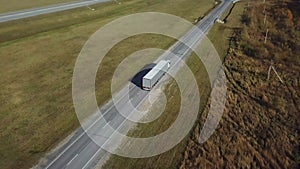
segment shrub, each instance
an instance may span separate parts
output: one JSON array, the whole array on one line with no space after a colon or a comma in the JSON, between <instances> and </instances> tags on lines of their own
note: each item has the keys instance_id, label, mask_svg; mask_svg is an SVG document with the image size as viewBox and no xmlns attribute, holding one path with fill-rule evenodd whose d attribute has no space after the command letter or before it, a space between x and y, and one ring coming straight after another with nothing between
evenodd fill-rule
<instances>
[{"instance_id":1,"label":"shrub","mask_svg":"<svg viewBox=\"0 0 300 169\"><path fill-rule=\"evenodd\" d=\"M242 14L241 18L241 22L246 25L249 26L251 22L251 18L246 14L244 14L246 13Z\"/></svg>"},{"instance_id":2,"label":"shrub","mask_svg":"<svg viewBox=\"0 0 300 169\"><path fill-rule=\"evenodd\" d=\"M241 46L243 53L247 55L247 56L254 57L258 55L258 52L252 45L248 44L241 44Z\"/></svg>"}]
</instances>

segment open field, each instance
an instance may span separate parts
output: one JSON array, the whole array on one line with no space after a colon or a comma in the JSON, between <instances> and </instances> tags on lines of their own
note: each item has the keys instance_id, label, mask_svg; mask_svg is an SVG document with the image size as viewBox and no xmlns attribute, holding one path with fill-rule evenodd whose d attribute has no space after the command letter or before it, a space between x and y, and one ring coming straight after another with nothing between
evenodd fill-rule
<instances>
[{"instance_id":1,"label":"open field","mask_svg":"<svg viewBox=\"0 0 300 169\"><path fill-rule=\"evenodd\" d=\"M68 28L87 25L91 28L89 32L83 32L78 35L90 36L95 31L103 25L114 19L124 15L139 12L161 12L173 14L184 18L189 21L194 22L196 18L206 13L206 11L214 6L213 0L207 0L203 1L197 0L190 0L186 2L182 0L175 0L171 5L168 0L161 2L156 0L152 1L132 0L122 0L123 5L119 5L114 2L109 2L91 6L97 10L92 11L85 7L56 13L38 16L31 18L3 23L0 23L0 42L6 42L27 37L31 38L45 32L56 31ZM92 23L94 27L91 26Z\"/></svg>"},{"instance_id":2,"label":"open field","mask_svg":"<svg viewBox=\"0 0 300 169\"><path fill-rule=\"evenodd\" d=\"M273 0L266 4L267 21L264 23L263 5L258 1L251 1L247 9L247 5L234 7L233 12L245 8L239 20L235 20L235 29L231 39L231 46L225 61L226 74L228 82L228 97L225 110L221 121L219 127L208 141L203 144L199 144L197 136L198 136L207 114L208 106L197 125L185 151L183 160L180 168L250 168L299 168L300 164L299 146L300 140L299 134L300 90L299 71L300 73L299 46L300 31L296 28L300 26L299 15L300 4L290 0L280 1ZM268 69L271 64L271 60L275 61L273 65L283 81L282 83L272 70L268 81ZM267 28L269 28L269 37L264 44L264 36ZM230 17L227 22L232 22L234 18Z\"/></svg>"},{"instance_id":3,"label":"open field","mask_svg":"<svg viewBox=\"0 0 300 169\"><path fill-rule=\"evenodd\" d=\"M30 18L19 21L14 21L0 24L0 55L1 59L0 66L0 83L1 87L0 94L0 168L28 168L34 165L39 159L79 126L72 104L71 88L72 72L76 58L82 47L90 35L106 23L118 17L135 12L152 11L165 12L178 15L192 22L214 5L212 0L205 1L195 0L167 0L163 1L157 0L150 1L136 0L126 0L121 6L114 3L107 3L93 6L97 11L93 11L83 8ZM131 38L116 46L112 53L107 56L108 60L103 62L108 62L113 65L121 62L124 57L134 51L150 47L157 47L165 49L172 44L175 40L155 35L144 35ZM99 72L105 72L98 75L96 86L106 86L105 90L97 88L97 97L99 105L103 105L110 97L109 83L113 72L113 67L107 67L103 66ZM138 45L131 45L138 41Z\"/></svg>"},{"instance_id":4,"label":"open field","mask_svg":"<svg viewBox=\"0 0 300 169\"><path fill-rule=\"evenodd\" d=\"M39 0L20 0L22 1L16 0L0 0L0 13L13 12L15 11L28 9L32 8L41 7L45 6L58 4L61 3L71 2L75 2L76 0Z\"/></svg>"}]
</instances>

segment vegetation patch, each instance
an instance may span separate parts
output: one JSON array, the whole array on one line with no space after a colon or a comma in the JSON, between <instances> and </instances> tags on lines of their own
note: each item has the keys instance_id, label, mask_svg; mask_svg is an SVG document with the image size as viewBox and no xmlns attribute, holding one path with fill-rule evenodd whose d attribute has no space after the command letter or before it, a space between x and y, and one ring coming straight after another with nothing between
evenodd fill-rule
<instances>
[{"instance_id":1,"label":"vegetation patch","mask_svg":"<svg viewBox=\"0 0 300 169\"><path fill-rule=\"evenodd\" d=\"M294 46L299 46L300 33L298 28L299 26L299 17L295 9L299 9L299 3L295 5L295 1L286 0L282 1L273 0L268 2L264 5L259 1L246 2L237 4L233 12L239 8L243 9L236 24L238 27L232 31L232 36L230 39L230 48L224 62L226 70L228 89L226 108L218 128L210 139L203 144L199 144L198 139L199 134L207 115L208 107L204 112L199 123L196 127L183 156L181 168L200 168L204 167L209 168L299 168L299 107L300 89L299 76L300 64L298 54L300 48ZM283 79L283 84L273 70L268 80L268 70L271 65L275 68L279 76ZM268 28L269 30L269 35L265 44L265 35ZM265 7L267 17L266 22L264 21L265 15L263 12ZM248 18L246 23L244 17ZM232 19L228 18L228 22ZM253 49L255 53L251 52Z\"/></svg>"}]
</instances>

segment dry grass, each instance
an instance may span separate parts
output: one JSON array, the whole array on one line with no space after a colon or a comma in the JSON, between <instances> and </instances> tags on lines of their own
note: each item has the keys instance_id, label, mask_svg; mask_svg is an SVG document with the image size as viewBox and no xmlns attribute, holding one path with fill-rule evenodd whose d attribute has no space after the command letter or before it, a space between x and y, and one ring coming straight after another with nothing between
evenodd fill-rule
<instances>
[{"instance_id":1,"label":"dry grass","mask_svg":"<svg viewBox=\"0 0 300 169\"><path fill-rule=\"evenodd\" d=\"M0 168L29 168L41 157L75 129L79 126L72 104L71 87L71 79L75 60L83 45L90 35L106 23L118 17L132 13L146 11L152 11L167 12L172 14L176 14L192 21L203 13L208 8L213 6L213 1L187 0L189 1L177 0L167 0L163 1L157 0L150 1L136 0L124 1L123 5L118 5L114 3L107 3L94 6L97 10L94 12L83 8L52 14L40 16L19 21L14 21L7 23L2 23L0 33L1 40L0 51L1 60L0 65L0 101L1 105L0 110ZM137 42L141 48L150 47L155 47L166 48L171 45L173 39L168 39L161 37L145 36L131 38ZM129 53L135 50L140 50L135 46L131 44L135 42L128 43L124 42L123 47L119 46L119 51L110 57L121 56L116 58L114 63L119 63L123 57L122 53ZM98 79L97 85L110 85L108 84L113 67L105 67L104 72ZM98 101L100 106L110 98L109 92L109 88L106 90L97 90Z\"/></svg>"},{"instance_id":2,"label":"dry grass","mask_svg":"<svg viewBox=\"0 0 300 169\"><path fill-rule=\"evenodd\" d=\"M244 22L243 28L241 32L235 32L233 42L230 50L225 60L226 74L228 78L228 97L224 114L218 128L210 139L203 144L199 144L196 137L191 137L182 163L181 168L199 168L203 167L212 168L299 168L299 109L300 97L299 78L294 75L299 74L300 68L300 62L296 59L299 52L299 47L293 48L295 46L299 46L300 29L293 29L299 26L299 12L300 5L293 1L288 0L282 1L274 1L270 2L273 6L267 6L266 10L269 17L267 24L271 31L270 38L266 44L263 43L263 38L266 27L263 23L263 13L258 11L263 11L263 7L259 1L251 1L250 7L246 9L244 15L250 18L248 23ZM280 82L274 73L268 82L267 77L267 71L270 64L270 59L274 59L275 66L280 75L284 79L284 83ZM198 135L207 113L207 108L201 120L194 131L194 135ZM255 53L249 52L254 49Z\"/></svg>"}]
</instances>

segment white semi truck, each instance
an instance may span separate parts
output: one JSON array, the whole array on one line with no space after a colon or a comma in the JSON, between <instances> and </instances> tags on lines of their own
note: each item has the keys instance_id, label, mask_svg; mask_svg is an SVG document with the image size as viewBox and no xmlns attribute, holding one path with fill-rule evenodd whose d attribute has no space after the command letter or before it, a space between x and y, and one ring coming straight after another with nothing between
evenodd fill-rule
<instances>
[{"instance_id":1,"label":"white semi truck","mask_svg":"<svg viewBox=\"0 0 300 169\"><path fill-rule=\"evenodd\" d=\"M170 67L170 61L168 60L161 60L156 66L143 77L142 82L142 88L145 90L151 90L157 83L168 70Z\"/></svg>"}]
</instances>

